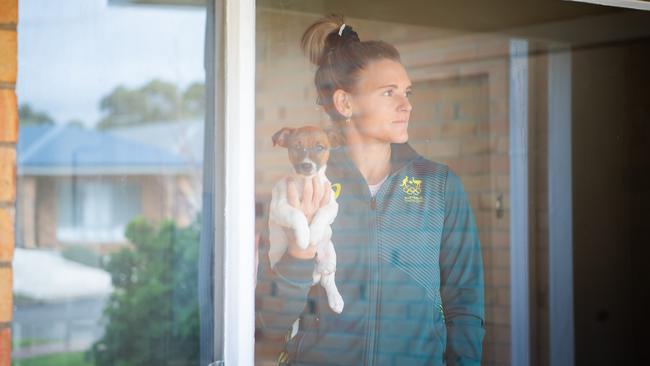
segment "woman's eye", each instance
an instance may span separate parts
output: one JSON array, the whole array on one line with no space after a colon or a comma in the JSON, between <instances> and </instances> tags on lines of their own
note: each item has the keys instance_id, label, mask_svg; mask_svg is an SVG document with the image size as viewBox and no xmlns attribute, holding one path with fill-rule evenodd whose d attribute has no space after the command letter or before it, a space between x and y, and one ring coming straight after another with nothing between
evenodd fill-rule
<instances>
[{"instance_id":1,"label":"woman's eye","mask_svg":"<svg viewBox=\"0 0 650 366\"><path fill-rule=\"evenodd\" d=\"M324 149L324 147L320 145L317 145L315 149L316 149L316 152L322 152Z\"/></svg>"},{"instance_id":2,"label":"woman's eye","mask_svg":"<svg viewBox=\"0 0 650 366\"><path fill-rule=\"evenodd\" d=\"M405 94L406 97L409 98L412 96L413 92L412 90L407 90Z\"/></svg>"},{"instance_id":3,"label":"woman's eye","mask_svg":"<svg viewBox=\"0 0 650 366\"><path fill-rule=\"evenodd\" d=\"M385 91L384 91L383 95L386 96L392 96L393 94L393 90L387 90Z\"/></svg>"}]
</instances>

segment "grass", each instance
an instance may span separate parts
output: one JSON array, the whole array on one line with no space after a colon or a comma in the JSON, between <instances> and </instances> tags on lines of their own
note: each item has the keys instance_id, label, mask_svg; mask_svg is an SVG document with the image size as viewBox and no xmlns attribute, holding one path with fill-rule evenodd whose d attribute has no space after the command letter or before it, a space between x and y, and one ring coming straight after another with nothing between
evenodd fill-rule
<instances>
[{"instance_id":1,"label":"grass","mask_svg":"<svg viewBox=\"0 0 650 366\"><path fill-rule=\"evenodd\" d=\"M16 349L26 348L28 347L47 344L50 343L56 342L55 340L47 339L35 339L29 338L31 339L21 339L16 342L13 343L13 348Z\"/></svg>"},{"instance_id":2,"label":"grass","mask_svg":"<svg viewBox=\"0 0 650 366\"><path fill-rule=\"evenodd\" d=\"M93 362L84 359L85 355L85 352L73 352L69 353L61 353L17 360L12 360L12 366L94 366Z\"/></svg>"}]
</instances>

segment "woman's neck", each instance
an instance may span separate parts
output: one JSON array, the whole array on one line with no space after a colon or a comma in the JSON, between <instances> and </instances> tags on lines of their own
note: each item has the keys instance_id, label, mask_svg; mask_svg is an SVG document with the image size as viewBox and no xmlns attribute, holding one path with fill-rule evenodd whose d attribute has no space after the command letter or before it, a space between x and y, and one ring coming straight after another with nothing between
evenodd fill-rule
<instances>
[{"instance_id":1,"label":"woman's neck","mask_svg":"<svg viewBox=\"0 0 650 366\"><path fill-rule=\"evenodd\" d=\"M368 184L372 185L380 182L389 174L391 167L390 161L391 153L391 147L390 143L380 142L368 143L366 142L362 143L348 140L347 143L349 157L357 167Z\"/></svg>"}]
</instances>

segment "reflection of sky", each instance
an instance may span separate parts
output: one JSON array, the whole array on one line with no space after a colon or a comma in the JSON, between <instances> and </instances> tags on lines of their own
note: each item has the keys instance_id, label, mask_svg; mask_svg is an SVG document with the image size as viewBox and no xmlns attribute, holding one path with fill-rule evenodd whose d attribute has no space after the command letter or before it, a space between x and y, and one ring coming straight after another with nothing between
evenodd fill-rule
<instances>
[{"instance_id":1,"label":"reflection of sky","mask_svg":"<svg viewBox=\"0 0 650 366\"><path fill-rule=\"evenodd\" d=\"M184 87L193 81L202 81L204 76L203 61L205 11L201 8L133 6L108 6L106 0L20 0L19 5L18 44L19 65L17 87L19 103L30 103L34 109L48 113L58 122L66 122L76 118L87 124L94 124L100 117L99 100L120 84L130 87L137 87L154 78L170 81Z\"/></svg>"}]
</instances>

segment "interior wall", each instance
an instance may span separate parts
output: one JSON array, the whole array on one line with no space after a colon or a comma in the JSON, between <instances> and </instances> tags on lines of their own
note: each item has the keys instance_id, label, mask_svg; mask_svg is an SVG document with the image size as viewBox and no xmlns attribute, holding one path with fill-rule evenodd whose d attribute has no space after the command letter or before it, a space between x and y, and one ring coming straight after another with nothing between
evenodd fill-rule
<instances>
[{"instance_id":1,"label":"interior wall","mask_svg":"<svg viewBox=\"0 0 650 366\"><path fill-rule=\"evenodd\" d=\"M647 88L650 83L650 40L632 44L628 49L628 58L626 78L629 84L627 95L629 99L628 104L628 113L631 131L631 143L627 153L630 158L630 168L633 175L631 183L631 236L633 240L633 248L631 258L632 305L638 317L632 320L633 329L631 334L634 341L634 351L638 364L650 364L650 354L646 351L649 336L647 331L650 327L650 318L644 315L650 307L650 283L648 279L647 259L650 258L650 248L647 244L650 231L650 178L650 154L647 149L650 144L650 104L648 100Z\"/></svg>"},{"instance_id":2,"label":"interior wall","mask_svg":"<svg viewBox=\"0 0 650 366\"><path fill-rule=\"evenodd\" d=\"M530 303L531 317L530 321L531 347L530 361L533 366L549 364L549 304L548 300L549 282L548 262L549 252L549 233L548 216L549 212L548 197L548 63L548 57L546 53L540 53L529 56L529 115L530 127L529 147L530 169L529 185L530 249Z\"/></svg>"},{"instance_id":3,"label":"interior wall","mask_svg":"<svg viewBox=\"0 0 650 366\"><path fill-rule=\"evenodd\" d=\"M648 241L644 235L648 216L644 209L648 203L647 175L643 169L648 167L648 121L649 113L646 90L650 77L647 67L650 39L605 47L574 50L572 71L573 145L574 269L575 352L577 365L645 364L641 359L648 361L639 338L647 328L645 290L647 282L638 279L648 277L644 266L648 251L643 243Z\"/></svg>"}]
</instances>

